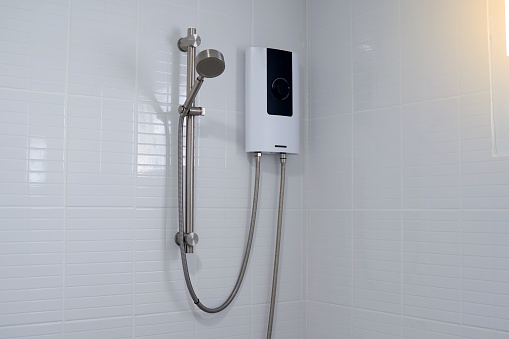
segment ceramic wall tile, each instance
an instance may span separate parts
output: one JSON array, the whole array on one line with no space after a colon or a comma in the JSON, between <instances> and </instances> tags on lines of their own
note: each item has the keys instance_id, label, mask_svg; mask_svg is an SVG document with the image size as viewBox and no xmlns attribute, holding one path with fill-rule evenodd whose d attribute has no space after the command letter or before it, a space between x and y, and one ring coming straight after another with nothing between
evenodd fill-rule
<instances>
[{"instance_id":1,"label":"ceramic wall tile","mask_svg":"<svg viewBox=\"0 0 509 339\"><path fill-rule=\"evenodd\" d=\"M457 40L458 42L458 13L457 2L449 0L445 1L407 1L401 1L401 22L402 28L401 32L402 46L401 52L402 62L401 66L402 72L403 103L430 100L452 96L459 94L459 73ZM428 19L433 16L433 20Z\"/></svg>"},{"instance_id":2,"label":"ceramic wall tile","mask_svg":"<svg viewBox=\"0 0 509 339\"><path fill-rule=\"evenodd\" d=\"M44 323L42 324L37 324L28 326L24 325L20 326L16 326L0 327L0 336L7 338L32 338L51 339L62 338L62 323Z\"/></svg>"},{"instance_id":3,"label":"ceramic wall tile","mask_svg":"<svg viewBox=\"0 0 509 339\"><path fill-rule=\"evenodd\" d=\"M137 6L136 1L131 0L120 3L116 1L105 2L99 1L79 1L72 1L70 34L72 38L69 43L69 93L74 94L123 99L134 99L136 72L136 25L137 21L136 14Z\"/></svg>"},{"instance_id":4,"label":"ceramic wall tile","mask_svg":"<svg viewBox=\"0 0 509 339\"><path fill-rule=\"evenodd\" d=\"M29 132L28 165L29 203L34 206L62 206L64 199L64 175L65 115L64 96L40 93L32 93L30 96L30 105L29 109L30 115Z\"/></svg>"},{"instance_id":5,"label":"ceramic wall tile","mask_svg":"<svg viewBox=\"0 0 509 339\"><path fill-rule=\"evenodd\" d=\"M308 317L310 325L308 329L308 338L323 338L334 337L340 339L352 338L352 309L347 307L338 306L330 303L310 302L308 305Z\"/></svg>"},{"instance_id":6,"label":"ceramic wall tile","mask_svg":"<svg viewBox=\"0 0 509 339\"><path fill-rule=\"evenodd\" d=\"M320 27L309 31L310 40L309 45L309 58L314 61L309 64L309 99L311 103L309 113L309 119L313 119L336 116L339 114L347 114L352 112L352 54L351 19L345 20L338 20L330 27ZM331 40L330 31L336 32L335 38ZM325 54L323 46L327 46ZM310 142L314 139L310 137Z\"/></svg>"},{"instance_id":7,"label":"ceramic wall tile","mask_svg":"<svg viewBox=\"0 0 509 339\"><path fill-rule=\"evenodd\" d=\"M141 319L149 319L152 314L165 314L171 312L184 312L189 310L189 301L182 271L179 248L174 241L174 237L179 228L169 220L176 220L177 214L176 209L144 208L135 210L135 245L134 290L134 314L139 315Z\"/></svg>"},{"instance_id":8,"label":"ceramic wall tile","mask_svg":"<svg viewBox=\"0 0 509 339\"><path fill-rule=\"evenodd\" d=\"M340 4L318 1L310 3L308 23L310 58L308 182L306 188L309 197L308 262L308 336L315 337L311 329L324 332L337 328L315 315L335 307L346 307L352 314L352 338L503 338L508 335L505 290L508 270L501 266L506 256L502 224L507 222L507 159L492 155L486 12L486 1L351 1L351 17L341 24L328 22L328 17L344 15L336 10ZM335 235L340 230L327 228L342 221L340 214L353 213L352 244L353 304L350 308L338 295L342 290L338 283L348 276L348 272L337 273L344 263L327 252L323 258L318 253L321 230ZM331 59L315 51L330 50L334 43L327 39L331 34L340 40L351 33L351 44L342 47L341 60L348 54L350 66L336 80L352 79L351 87L335 88L321 84L331 72ZM346 150L345 140L352 135L352 179L344 178L346 173L335 177L322 175L324 167L341 168L341 164L320 154L321 149ZM352 131L336 127L343 110L322 111L321 107L334 107L334 99L346 106L353 102ZM353 206L346 206L338 193L352 185ZM331 115L322 121L323 116L313 116L314 110ZM328 240L341 244L340 239L332 235ZM331 11L325 15L325 8L312 8L313 4L325 7ZM324 197L325 203L318 203L316 196ZM379 89L393 89L381 95ZM344 313L340 320L349 319Z\"/></svg>"},{"instance_id":9,"label":"ceramic wall tile","mask_svg":"<svg viewBox=\"0 0 509 339\"><path fill-rule=\"evenodd\" d=\"M64 332L66 338L71 338L76 339L83 338L87 336L108 337L114 337L123 339L132 338L133 334L132 327L132 319L125 317L121 318L100 318L83 321L70 321L66 322Z\"/></svg>"},{"instance_id":10,"label":"ceramic wall tile","mask_svg":"<svg viewBox=\"0 0 509 339\"><path fill-rule=\"evenodd\" d=\"M29 109L29 94L24 92L20 92L8 90L2 90L0 93L2 99L0 109L0 127L2 132L0 136L1 144L0 151L2 155L2 165L0 184L2 188L0 192L0 198L3 206L27 206L29 189L28 182L28 163Z\"/></svg>"},{"instance_id":11,"label":"ceramic wall tile","mask_svg":"<svg viewBox=\"0 0 509 339\"><path fill-rule=\"evenodd\" d=\"M159 313L136 317L134 321L134 338L151 338L164 339L162 338L176 339L180 338L191 339L195 339L194 324L194 318L191 311L181 312L174 313Z\"/></svg>"},{"instance_id":12,"label":"ceramic wall tile","mask_svg":"<svg viewBox=\"0 0 509 339\"><path fill-rule=\"evenodd\" d=\"M134 239L133 230L134 219L132 209L86 209L76 208L67 210L66 217L65 282L65 317L68 321L115 317L130 316L133 311L133 255L132 251Z\"/></svg>"},{"instance_id":13,"label":"ceramic wall tile","mask_svg":"<svg viewBox=\"0 0 509 339\"><path fill-rule=\"evenodd\" d=\"M230 311L228 317L223 317L219 319L210 316L206 317L197 323L196 336L202 338L223 338L228 336L232 338L239 338L245 337L246 333L250 333L251 315L251 307L233 307Z\"/></svg>"},{"instance_id":14,"label":"ceramic wall tile","mask_svg":"<svg viewBox=\"0 0 509 339\"><path fill-rule=\"evenodd\" d=\"M299 324L301 311L304 306L304 303L298 302L280 302L275 306L274 317L274 321L272 331L272 337L289 339L292 338L303 338L300 329L302 324ZM262 304L253 307L251 315L251 337L255 338L262 337L266 337L267 333L269 304Z\"/></svg>"},{"instance_id":15,"label":"ceramic wall tile","mask_svg":"<svg viewBox=\"0 0 509 339\"><path fill-rule=\"evenodd\" d=\"M401 45L399 15L399 8L397 4L392 6L381 6L373 11L368 11L364 14L356 17L352 22L352 44L353 60L352 64L353 74L353 103L355 112L382 107L400 105L402 96L401 77ZM378 6L369 6L371 10Z\"/></svg>"},{"instance_id":16,"label":"ceramic wall tile","mask_svg":"<svg viewBox=\"0 0 509 339\"><path fill-rule=\"evenodd\" d=\"M402 333L401 324L402 320L400 315L395 314L374 312L361 309L353 311L353 333L352 338L366 338L373 339L377 338L390 339L402 338Z\"/></svg>"},{"instance_id":17,"label":"ceramic wall tile","mask_svg":"<svg viewBox=\"0 0 509 339\"><path fill-rule=\"evenodd\" d=\"M408 316L458 324L461 323L461 265L462 261L461 254L461 230L460 213L456 211L405 211L403 223L404 235L403 292L404 314Z\"/></svg>"},{"instance_id":18,"label":"ceramic wall tile","mask_svg":"<svg viewBox=\"0 0 509 339\"><path fill-rule=\"evenodd\" d=\"M459 152L460 148L458 98L412 104L403 106L403 151L404 173L403 189L404 195L404 207L409 209L422 208L459 208L461 203L460 196L460 163Z\"/></svg>"},{"instance_id":19,"label":"ceramic wall tile","mask_svg":"<svg viewBox=\"0 0 509 339\"><path fill-rule=\"evenodd\" d=\"M507 302L508 298L505 288L509 278L509 273L505 265L508 255L505 245L508 234L505 226L509 215L507 211L466 211L462 213L463 225L463 273L462 296L463 306L462 311L464 324L471 326L503 331L508 332L506 310L508 306Z\"/></svg>"},{"instance_id":20,"label":"ceramic wall tile","mask_svg":"<svg viewBox=\"0 0 509 339\"><path fill-rule=\"evenodd\" d=\"M314 175L309 178L309 207L315 209L348 208L352 208L352 160L353 156L352 149L352 116L347 114L334 117L311 120L309 130L311 140L309 152L309 169Z\"/></svg>"},{"instance_id":21,"label":"ceramic wall tile","mask_svg":"<svg viewBox=\"0 0 509 339\"><path fill-rule=\"evenodd\" d=\"M493 157L491 139L491 123L489 96L487 91L461 97L460 103L461 121L461 137L462 141L461 162L462 206L466 209L498 209L507 207L508 198L504 190L507 185L509 178L508 172L509 162L506 157Z\"/></svg>"},{"instance_id":22,"label":"ceramic wall tile","mask_svg":"<svg viewBox=\"0 0 509 339\"><path fill-rule=\"evenodd\" d=\"M73 96L69 100L68 126L67 177L67 205L72 206L132 206L134 190L134 110L132 102L125 101Z\"/></svg>"},{"instance_id":23,"label":"ceramic wall tile","mask_svg":"<svg viewBox=\"0 0 509 339\"><path fill-rule=\"evenodd\" d=\"M137 98L141 101L150 101L155 106L159 103L170 103L177 105L184 102L186 91L186 54L180 51L177 46L177 41L181 38L187 36L187 31L189 27L197 28L198 20L197 3L194 4L190 1L180 3L175 1L147 0L138 9L138 23L137 32L138 36L137 59ZM199 35L204 33L198 30ZM187 6L192 7L191 11Z\"/></svg>"},{"instance_id":24,"label":"ceramic wall tile","mask_svg":"<svg viewBox=\"0 0 509 339\"><path fill-rule=\"evenodd\" d=\"M403 338L410 338L423 339L428 338L447 339L462 338L462 330L460 325L441 322L435 322L427 321L422 319L408 318L405 317L403 320Z\"/></svg>"},{"instance_id":25,"label":"ceramic wall tile","mask_svg":"<svg viewBox=\"0 0 509 339\"><path fill-rule=\"evenodd\" d=\"M460 79L459 86L461 94L468 94L481 92L490 90L489 52L488 43L488 39L486 39L487 16L487 8L485 3L481 1L471 0L458 2L458 30L459 72Z\"/></svg>"},{"instance_id":26,"label":"ceramic wall tile","mask_svg":"<svg viewBox=\"0 0 509 339\"><path fill-rule=\"evenodd\" d=\"M353 218L353 307L388 313L401 314L402 308L401 300L402 286L402 269L401 236L402 228L400 211L356 211Z\"/></svg>"},{"instance_id":27,"label":"ceramic wall tile","mask_svg":"<svg viewBox=\"0 0 509 339\"><path fill-rule=\"evenodd\" d=\"M351 18L351 1L345 0L338 1L330 0L310 0L308 7L308 18L309 30L315 30L341 22L350 22Z\"/></svg>"},{"instance_id":28,"label":"ceramic wall tile","mask_svg":"<svg viewBox=\"0 0 509 339\"><path fill-rule=\"evenodd\" d=\"M0 259L2 263L0 285L0 300L2 304L0 308L0 332L10 333L9 327L21 326L25 327L30 325L57 322L61 321L63 313L62 304L64 232L64 212L62 208L13 208L3 207L0 211L0 222L1 244ZM28 329L25 333L42 334L46 331L51 332L55 330L51 326Z\"/></svg>"},{"instance_id":29,"label":"ceramic wall tile","mask_svg":"<svg viewBox=\"0 0 509 339\"><path fill-rule=\"evenodd\" d=\"M354 113L353 130L353 208L374 209L380 208L389 209L400 208L402 200L401 189L402 158L401 153L401 108L397 107Z\"/></svg>"},{"instance_id":30,"label":"ceramic wall tile","mask_svg":"<svg viewBox=\"0 0 509 339\"><path fill-rule=\"evenodd\" d=\"M353 253L352 234L352 213L349 211L328 211L320 210L310 212L310 222L309 226L312 230L309 234L309 239L310 243L308 257L310 264L307 271L308 277L308 299L318 302L344 306L352 306L353 290L353 272L352 257Z\"/></svg>"},{"instance_id":31,"label":"ceramic wall tile","mask_svg":"<svg viewBox=\"0 0 509 339\"><path fill-rule=\"evenodd\" d=\"M0 46L0 86L4 88L11 88L51 92L61 92L65 90L69 24L69 2L64 0L38 1L29 1L3 3L1 16L2 42Z\"/></svg>"},{"instance_id":32,"label":"ceramic wall tile","mask_svg":"<svg viewBox=\"0 0 509 339\"><path fill-rule=\"evenodd\" d=\"M494 331L492 330L474 327L464 326L463 331L463 338L472 339L490 338L495 339L503 339L507 337L507 332Z\"/></svg>"},{"instance_id":33,"label":"ceramic wall tile","mask_svg":"<svg viewBox=\"0 0 509 339\"><path fill-rule=\"evenodd\" d=\"M305 3L301 2L295 2L291 0L277 0L275 1L261 0L253 2L253 17L256 22L272 24L281 27L286 27L293 30L301 30L305 19Z\"/></svg>"}]
</instances>

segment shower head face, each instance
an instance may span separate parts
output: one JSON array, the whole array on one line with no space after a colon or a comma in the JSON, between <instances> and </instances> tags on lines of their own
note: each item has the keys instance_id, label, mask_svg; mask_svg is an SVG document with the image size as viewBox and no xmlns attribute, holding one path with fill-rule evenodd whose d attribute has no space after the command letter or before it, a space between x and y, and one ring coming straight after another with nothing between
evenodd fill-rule
<instances>
[{"instance_id":1,"label":"shower head face","mask_svg":"<svg viewBox=\"0 0 509 339\"><path fill-rule=\"evenodd\" d=\"M213 78L218 76L222 74L225 68L225 62L222 53L214 49L207 49L199 53L196 58L196 70L199 75L206 78Z\"/></svg>"}]
</instances>

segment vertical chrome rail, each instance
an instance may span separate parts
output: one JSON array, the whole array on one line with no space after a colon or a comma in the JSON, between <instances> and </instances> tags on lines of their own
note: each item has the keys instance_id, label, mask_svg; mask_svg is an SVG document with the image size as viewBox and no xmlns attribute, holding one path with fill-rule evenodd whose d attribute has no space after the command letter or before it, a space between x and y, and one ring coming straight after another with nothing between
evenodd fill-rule
<instances>
[{"instance_id":1,"label":"vertical chrome rail","mask_svg":"<svg viewBox=\"0 0 509 339\"><path fill-rule=\"evenodd\" d=\"M194 116L188 114L186 120L186 174L185 178L186 188L186 226L185 233L190 234L194 233L194 158L195 154L194 149ZM189 45L187 49L187 95L188 97L194 84L195 74L195 67L196 47L193 45ZM188 28L188 36L196 35L196 28ZM193 246L186 245L186 253L193 253ZM190 104L194 107L194 102Z\"/></svg>"},{"instance_id":2,"label":"vertical chrome rail","mask_svg":"<svg viewBox=\"0 0 509 339\"><path fill-rule=\"evenodd\" d=\"M186 150L185 173L185 199L184 196L183 162L179 160L179 206L185 205L185 212L182 213L182 220L185 213L185 233L181 236L185 237L185 247L186 253L194 253L193 247L198 243L198 236L194 231L194 216L195 170L194 166L195 158L194 136L195 126L195 116L204 115L206 110L202 107L195 107L194 102L200 88L205 78L213 78L222 74L225 68L224 58L221 52L213 49L205 50L198 54L196 54L197 47L201 44L201 39L196 33L196 28L189 28L187 36L178 40L178 46L179 50L187 53L187 80L186 87L187 97L184 103L179 108L180 117L179 126L185 123L186 133L186 139L185 146ZM179 233L174 239L179 246ZM199 73L199 77L195 79L195 73ZM179 133L181 130L185 127L179 127ZM179 137L179 143L183 139Z\"/></svg>"},{"instance_id":3,"label":"vertical chrome rail","mask_svg":"<svg viewBox=\"0 0 509 339\"><path fill-rule=\"evenodd\" d=\"M187 113L180 112L181 118L185 119L186 133L185 137L186 159L185 166L186 170L185 179L185 232L182 236L190 237L190 235L194 236L194 174L194 129L195 131L194 116ZM187 78L186 91L187 97L190 97L194 83L196 70L195 64L196 54L196 50L201 42L200 38L196 33L196 28L190 27L187 32L187 37L181 38L178 42L178 49L187 53ZM193 241L188 239L184 244L186 253L193 253L193 246L189 245L189 241ZM188 104L190 107L194 107L194 101ZM178 128L183 128L180 123ZM178 234L175 239L177 240Z\"/></svg>"}]
</instances>

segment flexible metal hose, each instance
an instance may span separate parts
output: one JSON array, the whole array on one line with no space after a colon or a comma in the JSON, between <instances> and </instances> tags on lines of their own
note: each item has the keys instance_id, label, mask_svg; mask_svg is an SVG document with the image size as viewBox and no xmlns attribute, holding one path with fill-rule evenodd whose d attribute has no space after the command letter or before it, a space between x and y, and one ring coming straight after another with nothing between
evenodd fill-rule
<instances>
[{"instance_id":1,"label":"flexible metal hose","mask_svg":"<svg viewBox=\"0 0 509 339\"><path fill-rule=\"evenodd\" d=\"M285 180L286 154L281 152L280 157L281 169L280 188L278 210L277 228L276 243L274 259L273 277L270 307L269 318L268 322L267 335L267 339L270 339L272 336L272 332L274 316L277 288L278 273L280 252L280 247L282 231L282 220L283 206L284 196Z\"/></svg>"},{"instance_id":2,"label":"flexible metal hose","mask_svg":"<svg viewBox=\"0 0 509 339\"><path fill-rule=\"evenodd\" d=\"M240 271L235 285L229 296L222 305L215 308L210 308L203 305L199 300L195 292L190 278L184 242L184 222L183 201L184 197L183 188L183 126L184 116L180 114L178 130L178 187L179 231L178 235L182 264L186 285L191 297L198 308L207 313L217 313L225 309L234 299L239 290L246 272L248 262L251 250L254 233L258 200L260 172L260 165L261 151L254 154L256 162L255 180L252 207L250 225L248 238Z\"/></svg>"}]
</instances>

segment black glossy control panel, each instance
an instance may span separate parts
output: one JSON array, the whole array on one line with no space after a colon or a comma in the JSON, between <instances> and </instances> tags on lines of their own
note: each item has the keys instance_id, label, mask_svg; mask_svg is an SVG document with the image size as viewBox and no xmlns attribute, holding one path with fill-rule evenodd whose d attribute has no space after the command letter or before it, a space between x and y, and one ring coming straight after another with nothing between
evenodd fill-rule
<instances>
[{"instance_id":1,"label":"black glossy control panel","mask_svg":"<svg viewBox=\"0 0 509 339\"><path fill-rule=\"evenodd\" d=\"M291 116L293 115L292 78L292 52L267 48L267 113L271 115Z\"/></svg>"}]
</instances>

